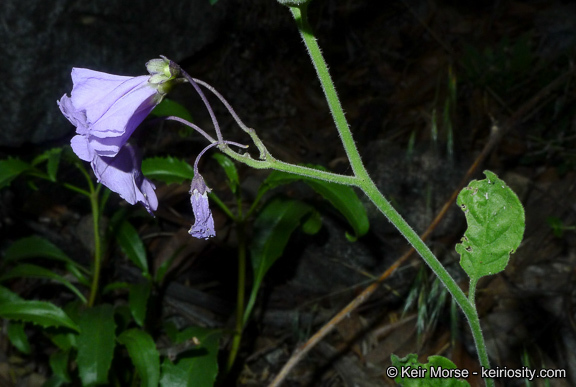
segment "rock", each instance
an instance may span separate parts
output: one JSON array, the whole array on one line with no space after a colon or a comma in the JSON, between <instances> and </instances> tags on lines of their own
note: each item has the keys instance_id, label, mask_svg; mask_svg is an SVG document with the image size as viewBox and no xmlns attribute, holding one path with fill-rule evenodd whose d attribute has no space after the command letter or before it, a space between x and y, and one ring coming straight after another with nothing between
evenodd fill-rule
<instances>
[{"instance_id":1,"label":"rock","mask_svg":"<svg viewBox=\"0 0 576 387\"><path fill-rule=\"evenodd\" d=\"M175 60L180 60L195 53L215 39L219 25L224 17L224 1L211 6L208 0L168 0L164 1L148 0L133 1L127 0L113 1L95 0L78 2L71 0L31 0L23 2L18 0L3 0L0 14L0 60L3 76L3 92L0 96L0 110L3 121L0 133L0 146L16 147L28 142L39 143L59 138L71 132L73 128L59 111L55 101L65 93L69 93L72 87L70 73L72 67L86 67L91 69L123 75L142 75L146 73L145 62L160 55L164 55Z\"/></svg>"}]
</instances>

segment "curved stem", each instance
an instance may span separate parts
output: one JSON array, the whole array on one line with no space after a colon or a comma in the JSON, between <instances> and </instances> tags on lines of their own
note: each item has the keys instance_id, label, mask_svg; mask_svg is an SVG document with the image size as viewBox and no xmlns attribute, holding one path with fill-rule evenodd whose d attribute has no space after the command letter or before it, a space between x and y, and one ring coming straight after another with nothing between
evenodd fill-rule
<instances>
[{"instance_id":1,"label":"curved stem","mask_svg":"<svg viewBox=\"0 0 576 387\"><path fill-rule=\"evenodd\" d=\"M205 95L200 88L194 79L185 71L178 65L179 69L181 73L184 77L194 88L201 98L206 107L208 111L214 126L217 135L218 143L222 143L223 139L219 125L219 124L212 108Z\"/></svg>"}]
</instances>

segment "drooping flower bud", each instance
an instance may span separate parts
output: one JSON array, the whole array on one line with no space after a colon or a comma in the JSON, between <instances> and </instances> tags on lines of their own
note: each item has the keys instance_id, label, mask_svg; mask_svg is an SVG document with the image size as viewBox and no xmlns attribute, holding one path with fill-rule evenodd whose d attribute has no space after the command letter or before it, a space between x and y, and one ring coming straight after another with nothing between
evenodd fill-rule
<instances>
[{"instance_id":1,"label":"drooping flower bud","mask_svg":"<svg viewBox=\"0 0 576 387\"><path fill-rule=\"evenodd\" d=\"M192 207L195 218L195 222L189 231L189 234L194 237L201 239L201 238L208 239L211 237L215 236L215 230L214 221L209 206L207 194L210 190L206 185L201 175L196 173L192 181L190 190Z\"/></svg>"}]
</instances>

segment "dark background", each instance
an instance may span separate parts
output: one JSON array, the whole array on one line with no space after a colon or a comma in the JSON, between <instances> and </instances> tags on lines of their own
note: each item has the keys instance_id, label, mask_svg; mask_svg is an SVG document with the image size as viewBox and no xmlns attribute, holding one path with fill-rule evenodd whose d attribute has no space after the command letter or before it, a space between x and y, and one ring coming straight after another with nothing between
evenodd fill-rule
<instances>
[{"instance_id":1,"label":"dark background","mask_svg":"<svg viewBox=\"0 0 576 387\"><path fill-rule=\"evenodd\" d=\"M575 116L573 67L576 39L576 7L565 1L488 1L467 5L454 1L356 1L312 0L309 17L322 48L358 146L376 183L419 233L424 231L497 129L506 132L472 177L480 179L483 168L493 170L517 192L528 214L525 240L504 273L480 281L477 299L492 362L501 366L521 367L523 355L531 359L531 368L565 368L571 378L551 381L553 386L576 384L574 300L574 169ZM4 0L0 6L0 59L3 79L0 96L0 155L30 158L41 151L68 143L74 129L56 107L56 100L71 90L70 68L81 67L123 75L144 75L144 62L163 54L183 65L191 75L212 84L229 100L245 123L256 130L274 156L285 161L315 163L342 173L351 173L318 82L289 11L273 0L221 0L213 7L206 0L130 1ZM407 250L407 245L384 218L367 202L372 232L353 245L342 238L347 225L328 207L323 211L325 226L316 238L296 233L289 250L268 276L255 321L248 327L238 369L240 384L261 385L280 369L300 339L305 339ZM460 368L477 368L475 352L464 321L458 313L450 314L450 301L439 303L433 278L416 256L393 275L380 292L337 329L289 377L291 385L391 385L382 375L391 354L448 355ZM187 246L180 266L175 267L173 296L194 305L193 298L181 295L192 289L224 305L202 316L216 326L226 326L235 297L235 237L224 215L215 210L218 236L210 242L193 240L185 233L192 219L186 187L158 185L160 206L154 226L143 217L138 226L157 265L174 245ZM36 233L45 236L80 259L89 244L89 209L79 199L52 186L40 185L37 191L22 182L0 192L0 248L5 249L13 240ZM182 136L179 125L167 124L139 129L135 135L146 157L172 155L192 161L205 144L198 136ZM464 217L455 205L430 239L430 246L466 289L467 285L453 248L465 230ZM201 127L211 131L209 118L192 88L182 86L171 97L185 105ZM202 164L204 178L219 196L229 200L223 173L208 157ZM219 104L213 103L227 139L248 142ZM247 197L267 174L239 166ZM321 200L299 185L282 193L324 206ZM113 276L130 279L127 262L108 268ZM557 219L567 228L554 234L549 218ZM43 374L39 359L29 359L33 373ZM152 236L159 231L172 234L169 241ZM456 98L451 101L449 84L456 85ZM75 176L63 167L61 180ZM111 206L124 206L120 199L111 197ZM504 385L521 385L523 381L505 380ZM421 295L407 306L408 295Z\"/></svg>"}]
</instances>

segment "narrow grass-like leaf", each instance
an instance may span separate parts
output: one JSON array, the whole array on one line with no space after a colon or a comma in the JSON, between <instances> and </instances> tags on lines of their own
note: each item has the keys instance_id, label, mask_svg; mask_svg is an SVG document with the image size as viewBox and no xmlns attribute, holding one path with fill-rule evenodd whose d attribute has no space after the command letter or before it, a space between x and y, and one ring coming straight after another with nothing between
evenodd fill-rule
<instances>
[{"instance_id":1,"label":"narrow grass-like leaf","mask_svg":"<svg viewBox=\"0 0 576 387\"><path fill-rule=\"evenodd\" d=\"M250 255L254 273L253 286L244 316L244 321L247 321L255 302L259 287L266 273L277 259L282 255L292 233L301 223L304 217L314 211L312 207L303 202L294 200L274 199L259 213L254 224L254 234L250 248Z\"/></svg>"},{"instance_id":2,"label":"narrow grass-like leaf","mask_svg":"<svg viewBox=\"0 0 576 387\"><path fill-rule=\"evenodd\" d=\"M19 159L15 158L9 158L5 160L0 160L0 189L9 186L12 181L23 173L33 169L33 166Z\"/></svg>"},{"instance_id":3,"label":"narrow grass-like leaf","mask_svg":"<svg viewBox=\"0 0 576 387\"><path fill-rule=\"evenodd\" d=\"M456 250L461 256L460 264L472 280L478 280L480 277L498 273L506 267L511 253L515 251L521 242L525 226L525 218L523 206L514 192L492 172L485 170L486 179L472 181L469 186L463 189L458 196L457 202L464 212L467 220L468 226L461 243L456 245Z\"/></svg>"},{"instance_id":4,"label":"narrow grass-like leaf","mask_svg":"<svg viewBox=\"0 0 576 387\"><path fill-rule=\"evenodd\" d=\"M15 302L6 302L0 303L0 317L8 319L29 322L45 327L66 327L78 331L79 327L68 317L64 311L53 304L48 302L36 301L17 301Z\"/></svg>"},{"instance_id":5,"label":"narrow grass-like leaf","mask_svg":"<svg viewBox=\"0 0 576 387\"><path fill-rule=\"evenodd\" d=\"M27 336L24 329L24 324L20 322L12 321L8 323L7 331L7 335L11 343L21 352L25 354L30 354L31 350L30 344Z\"/></svg>"},{"instance_id":6,"label":"narrow grass-like leaf","mask_svg":"<svg viewBox=\"0 0 576 387\"><path fill-rule=\"evenodd\" d=\"M183 182L187 180L191 181L194 176L194 171L192 166L183 160L171 157L156 157L143 160L142 165L142 173L148 178L162 181L168 184L173 183L181 184Z\"/></svg>"},{"instance_id":7,"label":"narrow grass-like leaf","mask_svg":"<svg viewBox=\"0 0 576 387\"><path fill-rule=\"evenodd\" d=\"M143 327L146 317L147 305L151 290L151 284L148 282L144 283L130 285L129 298L129 304L131 313L135 321L139 326Z\"/></svg>"},{"instance_id":8,"label":"narrow grass-like leaf","mask_svg":"<svg viewBox=\"0 0 576 387\"><path fill-rule=\"evenodd\" d=\"M218 372L218 364L217 360L219 341L221 335L221 331L197 327L190 327L177 334L177 340L176 344L195 338L200 342L200 346L184 353L180 359L173 363L166 357L162 365L162 376L160 382L161 387L212 387L216 379Z\"/></svg>"},{"instance_id":9,"label":"narrow grass-like leaf","mask_svg":"<svg viewBox=\"0 0 576 387\"><path fill-rule=\"evenodd\" d=\"M138 329L131 329L122 333L118 338L118 342L126 346L130 357L142 381L141 386L146 387L157 387L159 382L160 374L160 364L159 355L154 342L148 333Z\"/></svg>"},{"instance_id":10,"label":"narrow grass-like leaf","mask_svg":"<svg viewBox=\"0 0 576 387\"><path fill-rule=\"evenodd\" d=\"M48 279L59 283L63 285L73 292L83 303L87 302L85 296L68 280L53 271L40 266L31 264L20 264L9 270L0 277L0 282L13 278L35 278Z\"/></svg>"},{"instance_id":11,"label":"narrow grass-like leaf","mask_svg":"<svg viewBox=\"0 0 576 387\"><path fill-rule=\"evenodd\" d=\"M108 373L112 362L115 343L115 331L116 325L114 319L114 312L111 305L103 304L86 310L79 313L77 321L81 331L77 339L78 354L77 359L78 368L80 377L84 386L90 386L100 384L107 384L108 380Z\"/></svg>"},{"instance_id":12,"label":"narrow grass-like leaf","mask_svg":"<svg viewBox=\"0 0 576 387\"><path fill-rule=\"evenodd\" d=\"M463 369L457 369L456 365L448 359L442 356L429 356L426 364L419 363L417 354L410 354L403 358L400 358L393 354L391 355L392 365L397 368L397 376L394 380L403 387L461 387L470 386L468 382L458 378L467 377L462 374L468 371ZM436 372L442 372L438 375Z\"/></svg>"},{"instance_id":13,"label":"narrow grass-like leaf","mask_svg":"<svg viewBox=\"0 0 576 387\"><path fill-rule=\"evenodd\" d=\"M224 170L228 178L228 184L232 193L236 193L238 188L240 184L238 173L235 165L231 158L221 153L214 153L212 157L215 159Z\"/></svg>"}]
</instances>

